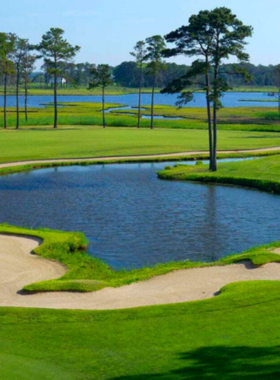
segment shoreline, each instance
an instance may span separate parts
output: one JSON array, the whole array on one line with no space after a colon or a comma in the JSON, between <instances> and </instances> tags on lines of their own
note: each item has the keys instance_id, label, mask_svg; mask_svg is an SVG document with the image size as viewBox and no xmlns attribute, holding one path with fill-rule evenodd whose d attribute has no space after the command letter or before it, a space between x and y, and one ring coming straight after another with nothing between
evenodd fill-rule
<instances>
[{"instance_id":1,"label":"shoreline","mask_svg":"<svg viewBox=\"0 0 280 380\"><path fill-rule=\"evenodd\" d=\"M172 161L172 157L176 162L176 160L186 158L197 160L204 155L203 159L207 158L209 154L207 150L197 150L195 151L179 152L156 154L136 155L120 156L106 156L92 157L70 158L41 159L36 160L16 161L6 162L0 164L0 169L7 168L15 167L19 167L27 165L36 165L67 163L71 164L88 163L107 163L105 162L114 163L114 162L119 163L120 161L127 162L133 162L137 163L147 159L152 162L153 159L166 159ZM243 154L262 154L269 153L280 154L280 146L276 146L274 147L264 148L236 150L220 150L216 154L233 155L232 158L234 158L234 155Z\"/></svg>"},{"instance_id":2,"label":"shoreline","mask_svg":"<svg viewBox=\"0 0 280 380\"><path fill-rule=\"evenodd\" d=\"M35 232L33 236L17 234L6 234L0 233L0 259L2 264L0 270L0 284L5 290L0 299L0 307L26 307L60 309L108 310L196 301L211 298L219 294L221 289L228 284L243 281L269 280L280 281L280 265L272 260L256 265L253 260L246 258L241 262L237 261L227 264L218 263L212 266L201 266L172 270L118 287L106 286L100 290L89 292L60 291L28 293L21 290L32 283L58 279L67 273L66 266L59 262L46 259L31 253L42 243L42 239L38 239ZM91 164L98 163L102 160L106 163L112 163L112 160L132 160L136 163L138 159L172 158L188 157L194 159L193 155L206 154L205 150L188 152L154 155L103 157L72 159L62 159L16 162L0 164L0 169L19 168L25 168L26 170L39 169L38 165L45 165L82 164L86 163ZM280 147L249 150L219 151L227 154L279 152ZM91 280L73 280L84 284L95 281ZM279 249L273 251L269 250L265 252L280 255ZM16 280L11 282L11 277ZM27 164L31 166L27 169Z\"/></svg>"},{"instance_id":3,"label":"shoreline","mask_svg":"<svg viewBox=\"0 0 280 380\"><path fill-rule=\"evenodd\" d=\"M42 281L61 278L66 272L65 267L59 263L45 259L32 253L35 248L39 246L39 242L37 238L15 235L4 235L0 233L0 257L1 261L0 276L0 285L3 290L0 297L0 307L17 307L51 309L86 310L113 310L188 302L208 299L219 295L222 288L229 284L246 281L280 281L280 263L270 263L257 267L248 261L222 266L182 269L156 276L146 280L115 288L109 287L89 293L67 292L51 292L35 293L28 294L21 291L24 286L33 281ZM275 253L279 254L279 249L275 249Z\"/></svg>"}]
</instances>

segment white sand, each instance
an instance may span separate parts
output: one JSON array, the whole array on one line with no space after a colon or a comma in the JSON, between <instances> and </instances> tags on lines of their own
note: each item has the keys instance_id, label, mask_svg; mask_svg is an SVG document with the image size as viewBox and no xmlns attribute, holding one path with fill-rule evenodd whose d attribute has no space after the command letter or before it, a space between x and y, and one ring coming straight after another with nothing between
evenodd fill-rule
<instances>
[{"instance_id":1,"label":"white sand","mask_svg":"<svg viewBox=\"0 0 280 380\"><path fill-rule=\"evenodd\" d=\"M119 288L106 288L97 292L87 293L60 292L25 295L21 293L23 286L38 281L58 278L65 273L65 268L58 263L46 260L30 253L39 244L39 240L23 237L0 235L0 306L27 307L61 309L80 309L99 310L128 308L151 305L167 304L206 299L214 296L226 284L242 281L259 280L280 280L280 264L272 263L255 269L250 263L243 263L220 267L198 268L174 271L168 274Z\"/></svg>"},{"instance_id":2,"label":"white sand","mask_svg":"<svg viewBox=\"0 0 280 380\"><path fill-rule=\"evenodd\" d=\"M244 263L221 267L199 268L177 271L145 281L118 288L108 288L92 293L82 293L62 292L24 295L21 291L24 286L36 282L59 278L67 271L61 264L49 261L31 254L32 250L38 246L40 240L23 237L0 235L0 306L28 307L62 309L84 309L99 310L128 308L141 306L165 304L199 300L213 297L224 285L235 282L253 280L280 280L280 264L274 263L257 268L248 263ZM133 159L146 158L175 157L197 155L208 153L204 151L194 151L189 152L139 156L107 157L71 159L38 160L0 164L0 168L32 164L59 162L75 162L90 161L94 162L100 160L107 161L115 159ZM250 150L220 151L218 153L243 153L279 151L280 147ZM275 252L280 254L280 249Z\"/></svg>"}]
</instances>

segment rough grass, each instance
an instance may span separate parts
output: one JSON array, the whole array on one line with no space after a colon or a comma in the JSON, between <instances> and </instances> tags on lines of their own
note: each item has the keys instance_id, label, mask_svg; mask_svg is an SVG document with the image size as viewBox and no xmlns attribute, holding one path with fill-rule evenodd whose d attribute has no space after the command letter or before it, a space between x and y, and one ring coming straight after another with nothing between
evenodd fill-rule
<instances>
[{"instance_id":1,"label":"rough grass","mask_svg":"<svg viewBox=\"0 0 280 380\"><path fill-rule=\"evenodd\" d=\"M276 108L248 107L241 107L237 108L225 108L219 111L219 130L236 130L253 131L280 132L279 115ZM173 120L159 119L155 119L155 128L162 128L185 129L207 129L207 117L205 108L186 108L178 109L175 107L155 105L155 115L173 118L179 117L183 120L171 119ZM60 103L65 106L59 108L59 125L84 125L86 126L102 125L101 103L74 103ZM41 108L30 108L28 122L25 121L23 109L21 109L20 116L20 123L22 128L29 126L49 126L53 125L53 105L50 103ZM106 113L106 125L113 127L137 127L137 109L133 110L116 110L112 113ZM16 126L16 115L15 108L8 108L8 125L10 128ZM150 119L142 119L141 124L141 128L150 128ZM106 104L106 109L113 108L121 106L121 104ZM151 111L149 106L145 106L144 115L150 115ZM0 109L0 126L3 126L3 117L1 117L4 109Z\"/></svg>"},{"instance_id":2,"label":"rough grass","mask_svg":"<svg viewBox=\"0 0 280 380\"><path fill-rule=\"evenodd\" d=\"M99 88L88 90L88 87L67 87L69 88L63 87L64 88L58 87L58 96L85 96L98 95L102 95L102 90ZM140 91L136 88L129 88L123 87L116 85L107 87L106 92L107 95L115 95L136 94ZM50 86L47 88L39 88L38 84L32 84L31 82L28 92L29 96L53 96L54 90ZM8 95L15 95L15 87L8 87ZM143 93L151 93L153 89L149 88L145 88ZM20 89L20 94L24 96L24 89L22 86ZM3 86L0 86L0 94L3 94L4 92ZM160 88L156 88L155 91L160 92Z\"/></svg>"},{"instance_id":3,"label":"rough grass","mask_svg":"<svg viewBox=\"0 0 280 380\"><path fill-rule=\"evenodd\" d=\"M93 89L89 91L86 86L76 87L58 87L58 95L60 96L67 95L65 96L78 95L101 95L101 91L99 88ZM262 92L278 92L278 88L271 86L265 86L261 87L255 86L239 86L228 92ZM138 94L139 90L138 88L131 88L123 87L118 85L114 85L107 88L106 91L107 95ZM40 88L40 85L37 83L32 83L28 86L30 87L28 91L30 96L36 95L40 95L44 96L49 95L53 95L53 89L51 86ZM15 95L15 87L11 86L12 87L8 87L8 95ZM150 88L144 88L142 93L151 93L152 89ZM24 88L20 86L20 94L24 95ZM3 86L0 86L0 94L3 94L4 92ZM155 91L160 93L161 89L160 88L156 88Z\"/></svg>"}]
</instances>

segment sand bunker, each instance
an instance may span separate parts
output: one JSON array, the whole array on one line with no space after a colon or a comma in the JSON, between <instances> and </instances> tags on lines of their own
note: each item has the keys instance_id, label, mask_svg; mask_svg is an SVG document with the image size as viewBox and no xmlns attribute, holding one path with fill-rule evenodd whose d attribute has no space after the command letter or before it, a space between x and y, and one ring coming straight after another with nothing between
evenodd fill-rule
<instances>
[{"instance_id":1,"label":"sand bunker","mask_svg":"<svg viewBox=\"0 0 280 380\"><path fill-rule=\"evenodd\" d=\"M141 282L136 283L118 288L106 288L96 292L88 293L60 292L25 295L21 291L25 285L35 282L59 278L67 271L61 264L46 260L31 253L40 243L39 239L15 236L0 235L0 306L26 307L60 309L104 310L129 308L143 306L177 303L211 298L224 286L233 282L256 280L280 280L280 263L271 263L255 269L249 262L225 266L179 270Z\"/></svg>"}]
</instances>

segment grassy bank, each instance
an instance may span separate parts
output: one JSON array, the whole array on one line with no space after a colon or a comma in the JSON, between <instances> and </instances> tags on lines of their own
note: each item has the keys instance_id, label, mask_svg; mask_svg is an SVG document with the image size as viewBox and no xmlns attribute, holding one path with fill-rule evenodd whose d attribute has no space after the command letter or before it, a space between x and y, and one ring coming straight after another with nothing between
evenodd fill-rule
<instances>
[{"instance_id":1,"label":"grassy bank","mask_svg":"<svg viewBox=\"0 0 280 380\"><path fill-rule=\"evenodd\" d=\"M23 289L28 292L55 291L74 291L87 292L99 290L106 287L118 287L140 281L146 280L155 276L162 275L175 270L220 265L227 265L246 260L250 260L254 265L261 265L270 262L280 262L280 256L272 252L275 248L280 247L280 243L274 243L249 250L240 254L232 255L212 263L192 262L188 261L159 264L153 267L146 267L141 269L116 271L112 269L105 263L98 259L89 256L86 252L86 240L83 234L46 230L31 230L5 225L0 226L0 233L40 237L44 242L33 252L47 259L58 261L65 265L68 269L67 273L59 279L26 285Z\"/></svg>"},{"instance_id":2,"label":"grassy bank","mask_svg":"<svg viewBox=\"0 0 280 380\"><path fill-rule=\"evenodd\" d=\"M19 130L0 130L0 149L1 153L0 162L6 162L45 159L80 158L112 156L112 157L121 156L159 154L201 150L207 154L208 148L208 135L206 130L179 130L157 129L156 130L123 128L110 128L75 126L66 126L56 130L38 127ZM218 149L223 150L254 149L280 146L280 134L264 132L220 131Z\"/></svg>"},{"instance_id":3,"label":"grassy bank","mask_svg":"<svg viewBox=\"0 0 280 380\"><path fill-rule=\"evenodd\" d=\"M273 156L260 159L241 162L222 163L218 165L218 171L213 173L208 171L208 167L201 165L193 167L181 165L162 171L158 173L159 178L170 180L188 180L209 183L216 183L237 185L254 188L261 190L280 194L280 160L278 156Z\"/></svg>"},{"instance_id":4,"label":"grassy bank","mask_svg":"<svg viewBox=\"0 0 280 380\"><path fill-rule=\"evenodd\" d=\"M66 162L61 161L53 162L46 162L27 164L21 164L14 166L8 166L0 169L0 176L5 175L14 174L23 172L27 172L33 170L37 170L49 168L62 167L73 166L77 165L81 166L100 165L118 164L125 163L145 163L166 162L189 161L208 160L210 155L206 153L204 154L195 154L183 156L174 156L170 157L166 156L160 157L131 158L127 157L127 158L106 159L88 160L74 161L70 159ZM270 151L260 152L260 151L244 153L221 153L217 155L218 159L237 158L268 157L273 156L280 155L280 150L278 151Z\"/></svg>"},{"instance_id":5,"label":"grassy bank","mask_svg":"<svg viewBox=\"0 0 280 380\"><path fill-rule=\"evenodd\" d=\"M49 380L194 380L202 379L245 380L257 379L276 380L280 375L280 281L255 281L226 285L219 296L209 300L162 306L139 308L129 310L96 312L82 311L24 309L16 308L0 308L0 356L1 376L6 380L28 380L32 379ZM198 263L173 263L136 271L115 273L103 263L88 256L84 250L86 242L82 234L45 230L35 231L2 225L0 233L12 233L37 236L44 240L44 244L36 249L36 253L46 258L61 261L70 268L68 274L62 279L30 286L35 290L39 287L63 287L68 290L74 278L79 279L80 291L86 285L81 276L96 289L101 286L116 286L145 278L184 266L207 265ZM218 175L222 178L245 178L279 183L280 157L269 157L254 161L220 164ZM251 260L257 265L280 260L280 256L271 252L272 248L279 247L280 243L275 243L252 249L240 255L234 255L220 261L219 265L228 264L242 260ZM165 179L187 179L191 172L193 176L210 175L202 165L193 168L181 166L161 173Z\"/></svg>"},{"instance_id":6,"label":"grassy bank","mask_svg":"<svg viewBox=\"0 0 280 380\"><path fill-rule=\"evenodd\" d=\"M58 95L61 96L65 95L68 96L76 96L101 95L101 90L97 88L89 91L86 87L70 87L66 88L58 87ZM269 92L278 92L278 88L271 86L265 86L261 87L255 86L244 86L240 87L237 87L228 92L262 92L260 93ZM123 87L116 85L112 85L114 86L109 86L106 90L107 95L117 95L134 94L138 94L139 90L138 88L131 88ZM31 84L29 91L29 95L33 96L36 95L46 96L47 95L53 95L53 88L50 87L46 88L39 88L39 86L35 84ZM15 95L15 87L8 87L8 95ZM142 93L151 93L152 89L150 88L144 88ZM24 89L22 86L20 89L20 94L24 96ZM4 86L0 86L0 95L4 93L3 87ZM162 90L160 88L156 88L155 92L159 92Z\"/></svg>"}]
</instances>

